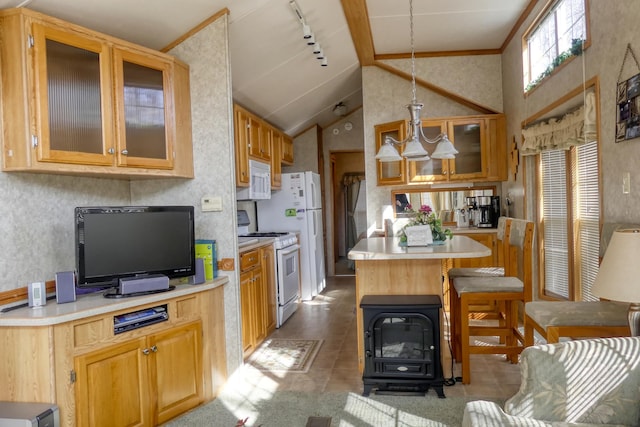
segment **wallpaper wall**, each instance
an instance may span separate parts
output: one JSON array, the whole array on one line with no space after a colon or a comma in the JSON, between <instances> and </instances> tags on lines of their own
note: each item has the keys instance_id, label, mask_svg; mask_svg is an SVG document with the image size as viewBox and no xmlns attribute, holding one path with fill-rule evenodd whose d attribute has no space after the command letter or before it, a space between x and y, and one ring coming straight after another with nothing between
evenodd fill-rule
<instances>
[{"instance_id":1,"label":"wallpaper wall","mask_svg":"<svg viewBox=\"0 0 640 427\"><path fill-rule=\"evenodd\" d=\"M131 204L129 182L122 180L74 177L40 174L0 172L0 255L0 291L5 291L26 286L29 282L53 280L57 271L75 270L74 235L74 208L78 206L113 205Z\"/></svg>"},{"instance_id":2,"label":"wallpaper wall","mask_svg":"<svg viewBox=\"0 0 640 427\"><path fill-rule=\"evenodd\" d=\"M232 119L231 75L229 67L228 34L227 16L226 14L173 49L170 53L190 65L190 74L194 163L195 179L180 181L135 181L131 183L132 199L138 203L147 204L183 204L195 206L196 238L214 239L217 243L218 258L237 258L235 198L234 150ZM242 362L240 325L238 276L237 271L229 272L229 284L225 286L225 318L228 373L233 372ZM202 196L221 196L223 209L219 212L201 212L200 205Z\"/></svg>"},{"instance_id":3,"label":"wallpaper wall","mask_svg":"<svg viewBox=\"0 0 640 427\"><path fill-rule=\"evenodd\" d=\"M295 163L292 165L283 165L282 172L285 173L309 171L319 173L318 146L317 136L318 128L317 126L313 126L299 135L295 136L293 140L294 156Z\"/></svg>"},{"instance_id":4,"label":"wallpaper wall","mask_svg":"<svg viewBox=\"0 0 640 427\"><path fill-rule=\"evenodd\" d=\"M599 0L589 0L591 45L582 56L568 63L524 99L522 92L521 38L524 31L543 6L541 2L508 45L503 55L503 77L504 103L508 127L507 134L510 141L513 135L521 146L520 127L522 121L553 102L575 87L582 85L583 81L598 76L600 84L600 142L603 220L607 222L638 222L640 218L640 172L636 166L640 160L640 138L615 144L616 98L616 88L627 44L630 43L636 55L640 55L640 33L637 28L640 11L636 0L618 0L612 3ZM523 173L519 173L516 181L511 180L503 185L503 194L511 194L514 199L515 216L524 217L524 190ZM621 79L626 79L640 72L630 57L622 71ZM631 190L629 194L622 194L622 177L624 172L631 172Z\"/></svg>"}]
</instances>

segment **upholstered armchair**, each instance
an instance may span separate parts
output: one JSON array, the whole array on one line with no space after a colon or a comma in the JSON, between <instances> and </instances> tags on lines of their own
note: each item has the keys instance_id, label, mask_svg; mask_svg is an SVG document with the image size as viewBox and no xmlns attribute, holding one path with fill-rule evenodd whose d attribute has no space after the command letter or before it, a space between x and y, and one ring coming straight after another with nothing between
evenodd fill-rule
<instances>
[{"instance_id":1,"label":"upholstered armchair","mask_svg":"<svg viewBox=\"0 0 640 427\"><path fill-rule=\"evenodd\" d=\"M484 401L474 401L467 403L464 414L463 426L497 427L502 426L593 426L609 425L640 426L640 337L618 337L580 340L528 347L521 353L521 384L519 392L509 399L502 408L494 402Z\"/></svg>"}]
</instances>

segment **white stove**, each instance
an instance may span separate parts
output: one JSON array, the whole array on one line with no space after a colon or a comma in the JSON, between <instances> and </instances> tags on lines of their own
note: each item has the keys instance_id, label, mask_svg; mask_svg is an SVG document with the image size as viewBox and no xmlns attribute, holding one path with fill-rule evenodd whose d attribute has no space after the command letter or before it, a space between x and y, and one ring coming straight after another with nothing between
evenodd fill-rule
<instances>
[{"instance_id":1,"label":"white stove","mask_svg":"<svg viewBox=\"0 0 640 427\"><path fill-rule=\"evenodd\" d=\"M292 232L249 232L248 227L250 223L246 211L240 210L237 212L238 218L238 240L239 246L246 246L250 244L257 243L261 240L266 239L273 239L275 251L275 264L277 283L276 289L277 297L277 325L278 329L297 309L300 293L299 248L297 235Z\"/></svg>"},{"instance_id":2,"label":"white stove","mask_svg":"<svg viewBox=\"0 0 640 427\"><path fill-rule=\"evenodd\" d=\"M288 232L250 232L252 233L240 234L238 237L238 241L244 244L251 244L249 242L254 240L256 241L251 243L257 243L261 239L270 238L274 238L274 245L275 249L281 249L297 244L297 237L294 233Z\"/></svg>"}]
</instances>

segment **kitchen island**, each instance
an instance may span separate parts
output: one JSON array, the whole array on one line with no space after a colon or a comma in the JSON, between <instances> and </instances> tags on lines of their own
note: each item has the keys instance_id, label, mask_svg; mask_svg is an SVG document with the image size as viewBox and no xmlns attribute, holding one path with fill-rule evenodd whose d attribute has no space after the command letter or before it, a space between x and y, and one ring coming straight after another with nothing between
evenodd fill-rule
<instances>
[{"instance_id":1,"label":"kitchen island","mask_svg":"<svg viewBox=\"0 0 640 427\"><path fill-rule=\"evenodd\" d=\"M491 255L491 249L466 236L456 235L442 245L419 247L401 247L398 237L377 237L360 240L348 254L348 258L356 262L356 296L357 318L358 358L360 373L364 367L363 317L359 307L362 297L366 295L438 295L442 300L443 294L443 267L448 259L485 257ZM451 378L451 355L444 336L444 322L441 314L440 320L442 365L445 378Z\"/></svg>"}]
</instances>

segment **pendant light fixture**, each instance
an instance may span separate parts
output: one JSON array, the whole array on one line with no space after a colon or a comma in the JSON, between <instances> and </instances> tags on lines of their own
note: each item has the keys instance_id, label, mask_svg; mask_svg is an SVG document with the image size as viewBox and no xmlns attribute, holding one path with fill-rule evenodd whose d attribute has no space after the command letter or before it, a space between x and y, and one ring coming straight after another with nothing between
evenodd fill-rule
<instances>
[{"instance_id":1,"label":"pendant light fixture","mask_svg":"<svg viewBox=\"0 0 640 427\"><path fill-rule=\"evenodd\" d=\"M433 139L429 139L424 135L421 124L420 114L424 104L417 102L416 95L415 59L413 13L413 0L409 0L410 18L411 60L412 90L412 103L407 105L410 115L409 130L409 134L406 139L399 141L389 136L386 137L375 158L382 162L389 162L402 160L403 157L410 161L423 161L431 158L438 159L453 159L458 152L450 141L445 133L439 135ZM429 156L421 141L431 144L438 144L434 152ZM401 157L395 146L405 146Z\"/></svg>"}]
</instances>

